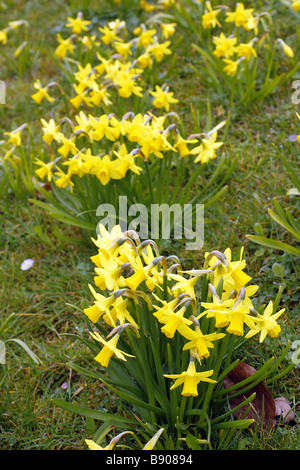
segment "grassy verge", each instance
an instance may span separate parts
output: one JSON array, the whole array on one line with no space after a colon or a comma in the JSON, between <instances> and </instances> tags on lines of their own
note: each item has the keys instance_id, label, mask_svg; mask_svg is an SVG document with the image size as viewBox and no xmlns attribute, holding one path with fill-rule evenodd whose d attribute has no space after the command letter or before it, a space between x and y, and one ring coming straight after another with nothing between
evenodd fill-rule
<instances>
[{"instance_id":1,"label":"grassy verge","mask_svg":"<svg viewBox=\"0 0 300 470\"><path fill-rule=\"evenodd\" d=\"M0 446L2 450L53 449L85 449L84 438L92 436L97 426L92 420L76 417L52 406L50 402L51 398L66 398L105 411L118 410L119 403L97 382L88 382L67 368L66 363L71 360L84 365L92 362L83 345L74 335L84 336L87 330L84 318L80 310L89 304L88 284L93 277L93 267L88 258L95 252L89 243L76 244L66 241L74 236L74 229L63 226L24 200L17 200L9 196L2 202L1 213L0 252L1 256L0 279L1 291L0 324L12 313L16 315L4 334L4 339L15 338L23 340L39 358L39 363L35 365L18 344L10 343L7 349L7 373L0 389ZM297 110L291 101L290 83L260 106L252 105L243 115L243 119L233 115L225 148L228 155L233 158L238 154L238 164L225 199L219 202L206 215L205 247L194 257L201 260L206 249L223 249L229 246L237 251L244 244L249 266L249 273L258 284L266 286L261 290L262 301L274 297L280 284L284 284L283 302L286 308L284 316L284 331L276 345L276 351L272 342L267 342L263 350L256 342L247 354L253 365L262 363L273 354L277 356L288 341L296 341L299 316L299 267L292 257L261 248L246 241L245 235L262 229L266 233L276 233L279 229L273 226L266 214L275 195L282 203L291 184L272 144L281 146L292 161L297 162L298 151L295 143L289 141L289 136L298 132ZM41 79L54 79L58 69L43 50L55 43L55 27L63 23L70 9L63 10L56 3L39 2L39 9L34 2L7 2L8 8L2 12L0 28L13 19L26 18L30 24L30 38L36 38L36 47L21 77L7 65L9 98L8 105L0 109L0 132L7 131L7 123L29 122L34 125L41 117L29 97L33 80L37 72ZM241 431L232 446L249 449L300 449L299 427L283 426L271 435ZM191 103L204 113L206 108L206 96L199 96L198 80L188 70L178 78L176 85L178 99L184 102L186 90L189 86ZM273 385L274 396L285 396L296 406L299 386L298 368L283 380ZM214 103L212 110L213 119L223 118L225 111L221 103ZM34 259L34 267L24 272L19 268L25 258ZM187 104L181 111L189 121L193 119L191 107ZM273 267L277 263L283 267L283 277L278 276ZM186 44L180 44L178 62L186 49ZM58 229L65 237L65 241L58 241L55 234ZM44 240L37 236L37 226L42 231ZM5 71L5 62L2 58L1 70ZM7 48L8 55L14 51ZM297 419L300 410L296 407Z\"/></svg>"}]
</instances>

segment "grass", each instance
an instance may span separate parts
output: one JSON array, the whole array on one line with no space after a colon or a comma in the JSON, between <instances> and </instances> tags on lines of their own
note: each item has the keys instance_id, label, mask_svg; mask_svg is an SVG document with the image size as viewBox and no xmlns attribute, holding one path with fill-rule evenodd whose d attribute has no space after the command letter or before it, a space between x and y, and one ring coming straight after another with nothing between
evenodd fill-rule
<instances>
[{"instance_id":1,"label":"grass","mask_svg":"<svg viewBox=\"0 0 300 470\"><path fill-rule=\"evenodd\" d=\"M92 244L87 241L78 244L56 239L57 230L68 240L81 234L57 222L24 199L17 200L9 193L1 203L0 252L1 256L0 279L1 292L0 325L14 311L15 317L3 335L3 339L18 338L24 341L40 360L36 365L18 344L7 343L7 374L0 390L0 450L76 450L85 449L84 439L93 435L98 426L95 421L72 415L51 405L51 398L63 398L102 410L117 411L121 404L97 382L88 381L67 367L66 363L72 361L92 367L90 357L82 342L74 335L87 336L87 328L81 309L90 304L88 285L94 273L89 258L94 252ZM298 133L297 107L291 102L290 82L262 104L252 105L240 115L232 115L225 151L231 159L238 154L238 166L229 183L229 190L224 200L218 202L206 215L205 247L194 257L201 260L206 249L223 249L229 246L236 251L244 244L250 274L260 286L261 301L274 297L280 284L285 286L282 302L286 308L283 331L278 342L267 341L263 349L254 341L251 349L247 351L247 358L254 367L273 355L278 356L288 340L296 341L299 318L299 264L290 256L269 250L247 242L245 235L259 230L283 237L283 232L272 225L267 215L267 209L276 195L281 203L286 200L286 192L292 185L272 145L281 146L292 161L297 162L298 150L295 143L289 141L287 136ZM0 29L13 19L26 18L30 24L29 39L35 50L21 77L0 59L1 71L8 79L8 104L0 109L0 132L16 127L25 121L36 127L41 116L29 98L31 85L36 75L47 80L56 78L57 68L51 58L44 53L45 48L54 47L56 28L61 26L73 7L80 8L77 4L61 9L58 3L39 1L39 9L34 2L7 2L8 8L1 13ZM295 426L282 426L270 435L257 430L239 432L232 443L232 448L263 450L300 449L299 424ZM197 79L186 66L174 84L178 99L185 104L181 110L187 122L192 122L191 103L199 112L201 124L205 125L206 95L199 96ZM274 396L286 396L295 407L296 422L299 423L299 369L295 368L286 378L271 385ZM212 106L212 120L223 119L227 112L217 99ZM34 268L24 272L20 270L21 262L27 258L34 258ZM178 63L185 57L188 40L186 36L186 41L179 46ZM274 274L274 263L280 263L285 271L282 279ZM190 91L190 102L184 98L187 85ZM9 56L14 50L8 45L5 50ZM37 226L43 232L42 240L37 234ZM281 21L284 34L288 22Z\"/></svg>"}]
</instances>

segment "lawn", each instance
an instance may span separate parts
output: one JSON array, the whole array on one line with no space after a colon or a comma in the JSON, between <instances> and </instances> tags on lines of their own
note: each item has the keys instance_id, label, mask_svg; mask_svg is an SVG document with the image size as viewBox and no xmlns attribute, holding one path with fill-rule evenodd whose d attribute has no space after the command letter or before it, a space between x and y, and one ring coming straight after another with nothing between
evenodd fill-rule
<instances>
[{"instance_id":1,"label":"lawn","mask_svg":"<svg viewBox=\"0 0 300 470\"><path fill-rule=\"evenodd\" d=\"M95 445L108 446L114 437L116 448L140 449L156 435L155 450L210 449L249 450L299 450L299 221L299 118L295 84L299 77L300 6L298 1L246 1L245 5L259 22L236 25L237 16L226 22L226 13L236 11L236 1L225 1L221 10L217 1L205 2L189 0L148 2L108 1L29 2L7 0L0 3L0 78L5 84L5 103L0 104L0 191L1 199L0 266L0 450L84 450ZM103 243L95 247L97 218L96 209L102 203L117 207L118 197L126 195L128 202L150 208L151 204L204 204L204 245L195 250L187 250L183 239L152 237L154 241L145 245L150 261L157 245L160 255L152 263L150 272L143 266L143 280L159 283L130 284L114 278L113 289L106 279L112 263L102 280L94 275L96 250L107 254L112 241L102 234ZM221 297L226 318L215 331L221 336L202 357L195 349L182 351L184 334L160 331L164 318L141 320L141 313L160 302L177 302L172 286L177 279L164 269L166 260L177 265L177 275L187 273L200 278L198 288L188 282L188 301L182 301L187 326L198 324L194 316L203 314L204 304ZM261 343L259 333L248 338L228 328L233 308L226 282L233 282L222 254L230 247L233 262L239 260L242 247L250 284L259 286L243 325L258 333L259 317L271 300L275 311L284 310L278 320L280 334L274 325ZM181 385L170 391L176 375L196 362L198 374L210 372L213 379L224 378L234 364L247 364L259 372L243 399L255 390L263 403L259 411L244 407L244 416L233 416L221 379L216 387L204 378L196 390L181 394ZM94 322L89 310L94 300L89 286L94 284L106 298L122 299L130 305L117 326L104 309ZM109 368L95 358L101 348L95 332L106 337L111 330L120 343L120 350L138 357L136 370L133 357L123 361L113 356ZM265 423L269 394L260 395L264 383L273 397L287 399L293 419L271 426ZM124 272L142 269L131 261L132 250L140 263L146 261L134 237L121 243L116 252L128 257ZM222 33L238 42L218 54L216 37ZM203 333L215 334L214 318L199 317ZM179 153L178 138L186 139L189 151L185 157ZM70 18L87 21L86 30L76 31ZM205 256L214 250L219 268L212 268ZM243 307L248 298L243 284L236 295ZM235 47L248 41L249 59ZM149 114L141 132L137 117ZM20 269L24 260L33 260L32 267ZM212 12L208 24L205 28L202 15ZM60 128L45 130L51 119ZM100 129L98 117L109 118ZM220 267L222 282L214 285ZM156 30L152 35L143 37L142 32ZM40 89L42 100L32 98ZM119 262L113 253L111 263ZM183 270L178 272L177 258ZM205 152L205 138L210 152ZM186 335L190 341L195 332Z\"/></svg>"}]
</instances>

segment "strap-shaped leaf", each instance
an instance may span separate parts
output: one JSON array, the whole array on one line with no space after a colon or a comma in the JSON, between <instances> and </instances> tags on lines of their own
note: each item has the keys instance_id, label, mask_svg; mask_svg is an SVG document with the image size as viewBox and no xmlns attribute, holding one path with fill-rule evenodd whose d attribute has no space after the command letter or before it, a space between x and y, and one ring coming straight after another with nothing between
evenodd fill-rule
<instances>
[{"instance_id":1,"label":"strap-shaped leaf","mask_svg":"<svg viewBox=\"0 0 300 470\"><path fill-rule=\"evenodd\" d=\"M108 421L112 424L121 425L129 425L131 424L136 425L136 421L134 419L125 417L120 415L114 415L109 413L91 409L86 407L68 402L62 399L52 399L51 403L56 406L72 413L98 420L104 421Z\"/></svg>"},{"instance_id":2,"label":"strap-shaped leaf","mask_svg":"<svg viewBox=\"0 0 300 470\"><path fill-rule=\"evenodd\" d=\"M279 241L264 237L252 235L246 235L247 239L253 242L272 249L284 251L291 254L296 256L300 256L300 250L288 244Z\"/></svg>"},{"instance_id":3,"label":"strap-shaped leaf","mask_svg":"<svg viewBox=\"0 0 300 470\"><path fill-rule=\"evenodd\" d=\"M298 240L300 240L300 233L297 232L289 223L274 212L273 210L269 209L268 208L268 212L271 218L280 225L287 230Z\"/></svg>"}]
</instances>

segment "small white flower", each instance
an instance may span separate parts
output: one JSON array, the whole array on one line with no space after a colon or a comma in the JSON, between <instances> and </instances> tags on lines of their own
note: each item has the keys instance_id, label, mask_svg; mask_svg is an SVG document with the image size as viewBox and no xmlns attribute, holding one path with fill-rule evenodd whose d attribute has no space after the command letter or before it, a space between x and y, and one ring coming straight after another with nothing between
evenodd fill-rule
<instances>
[{"instance_id":1,"label":"small white flower","mask_svg":"<svg viewBox=\"0 0 300 470\"><path fill-rule=\"evenodd\" d=\"M23 261L21 265L21 270L24 271L29 269L33 266L34 262L32 259L27 259Z\"/></svg>"}]
</instances>

